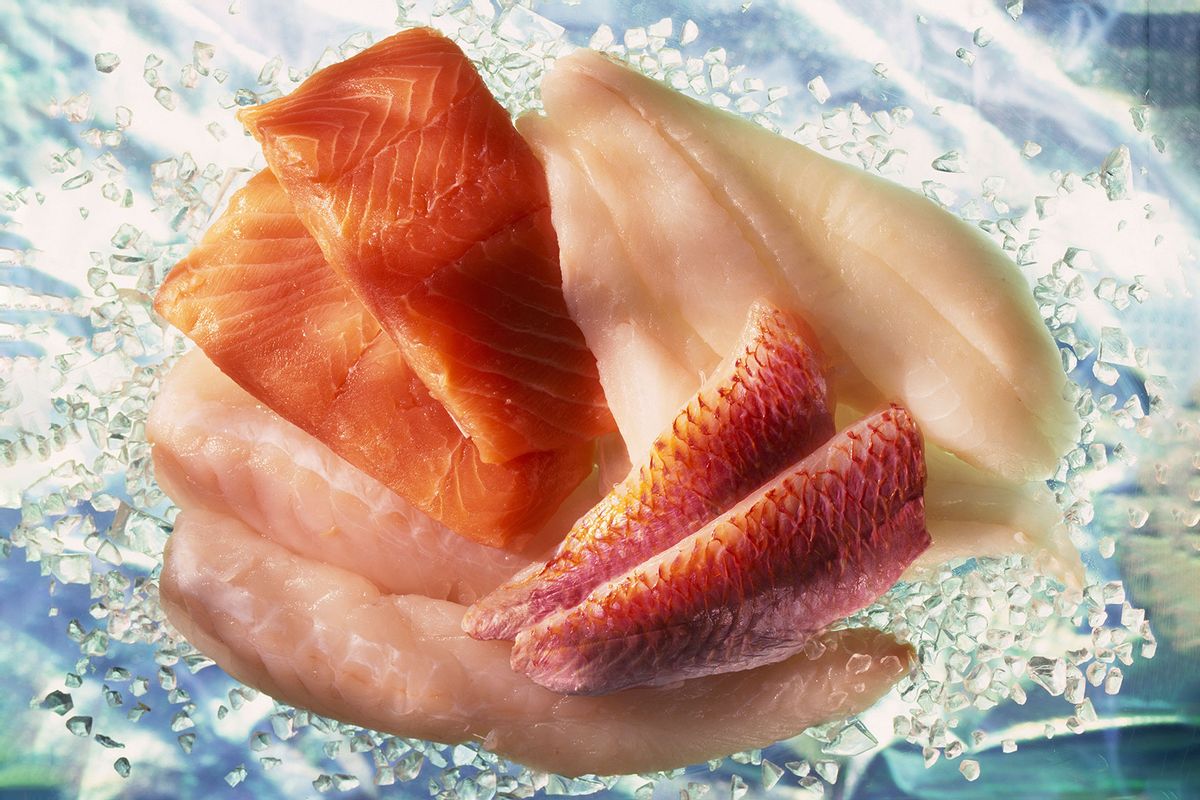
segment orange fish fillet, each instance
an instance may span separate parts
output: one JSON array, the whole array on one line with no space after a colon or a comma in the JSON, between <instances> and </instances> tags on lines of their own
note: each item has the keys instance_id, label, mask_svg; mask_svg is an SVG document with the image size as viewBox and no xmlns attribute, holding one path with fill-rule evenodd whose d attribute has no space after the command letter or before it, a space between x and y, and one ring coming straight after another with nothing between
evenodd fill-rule
<instances>
[{"instance_id":1,"label":"orange fish fillet","mask_svg":"<svg viewBox=\"0 0 1200 800\"><path fill-rule=\"evenodd\" d=\"M580 444L616 428L600 388L595 361L565 305L543 169L460 48L433 29L414 29L394 35L350 59L319 71L288 96L241 112L241 119L262 145L268 162L327 258L393 339L418 376L478 447L484 462L501 462L531 452Z\"/></svg>"},{"instance_id":2,"label":"orange fish fillet","mask_svg":"<svg viewBox=\"0 0 1200 800\"><path fill-rule=\"evenodd\" d=\"M232 197L229 208L194 250L173 269L156 296L155 309L199 345L224 372L271 409L326 444L330 449L456 532L488 545L516 547L540 525L591 470L591 447L582 444L556 451L532 453L502 464L484 463L475 445L465 437L439 402L434 399L378 324L329 266L272 174L264 170Z\"/></svg>"},{"instance_id":3,"label":"orange fish fillet","mask_svg":"<svg viewBox=\"0 0 1200 800\"><path fill-rule=\"evenodd\" d=\"M512 654L512 667L555 692L601 694L633 686L669 684L682 679L748 669L782 660L799 651L807 639L834 621L868 605L895 583L903 571L931 542L925 527L923 495L926 475L921 434L906 411L893 405L840 432L825 446L780 475L713 522L664 551L594 589L579 605L553 613L518 634Z\"/></svg>"}]
</instances>

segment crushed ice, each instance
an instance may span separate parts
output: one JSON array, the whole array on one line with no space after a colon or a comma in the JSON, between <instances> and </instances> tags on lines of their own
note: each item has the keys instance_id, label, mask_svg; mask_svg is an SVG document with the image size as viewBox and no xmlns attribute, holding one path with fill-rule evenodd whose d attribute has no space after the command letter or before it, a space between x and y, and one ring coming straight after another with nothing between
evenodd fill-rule
<instances>
[{"instance_id":1,"label":"crushed ice","mask_svg":"<svg viewBox=\"0 0 1200 800\"><path fill-rule=\"evenodd\" d=\"M102 173L101 197L125 209L138 204L176 236L168 243L126 223L114 231L108 252L92 252L85 295L37 293L4 286L3 309L64 314L83 322L67 337L26 322L3 340L35 342L49 357L5 356L0 364L0 403L34 423L8 427L0 444L0 465L36 476L4 501L21 514L0 552L39 562L51 593L58 584L87 584L93 602L88 623L74 618L62 626L75 668L34 704L66 718L66 732L115 750L136 724L168 727L185 755L200 745L195 731L246 719L247 756L223 775L231 788L281 765L281 745L302 739L321 742L329 760L350 753L370 757L365 777L378 786L410 781L443 800L486 800L535 794L589 795L617 785L617 778L567 779L509 765L470 744L451 747L370 732L284 706L236 684L214 712L193 702L176 669L195 673L213 664L170 630L157 601L156 571L175 511L153 481L143 425L161 374L187 346L177 333L164 329L149 308L153 291L185 246L203 230L247 165L199 164L187 153L151 164L146 189L135 192L114 149L135 120L129 107L102 108L78 94L54 108L73 125L110 118L114 127L80 131L88 146L105 150L86 168L78 147L50 157L49 171L62 173L61 191L82 193ZM1148 504L1102 499L1097 517L1095 488L1116 484L1134 472L1139 439L1170 440L1172 459L1197 463L1196 426L1158 424L1173 413L1149 352L1122 324L1122 313L1152 299L1141 276L1130 282L1058 224L1067 196L1097 193L1114 204L1133 194L1133 154L1121 144L1088 176L1056 173L1024 213L1011 211L1000 178L988 177L978 194L931 179L970 173L962 149L946 151L913 181L905 128L917 113L907 106L827 108L834 93L819 74L787 113L787 88L752 79L718 47L709 47L695 22L666 20L620 33L601 25L589 41L679 89L780 132L789 114L808 119L788 127L795 139L871 171L900 178L974 222L1006 249L1030 278L1044 320L1062 350L1084 431L1051 482L1073 541L1108 558L1125 555L1116 542L1143 529L1152 512L1180 537L1195 537L1200 492L1181 502L1167 467L1138 473ZM726 785L732 799L785 783L799 796L821 797L845 760L897 739L919 747L927 768L957 769L968 782L980 777L979 761L965 756L994 739L1006 754L1019 747L1003 730L959 735L960 721L1003 703L1025 704L1030 689L1061 697L1072 713L1061 729L1048 725L1046 736L1100 726L1091 697L1120 692L1126 666L1154 655L1156 640L1143 611L1130 606L1119 583L1099 580L1071 589L1047 578L1026 558L1008 557L948 565L922 580L900 585L849 623L879 625L914 644L920 666L873 712L813 729L770 759L757 750L708 763L757 766L756 773L736 772ZM457 36L479 65L489 86L512 112L539 107L537 87L546 64L570 49L563 27L519 3L495 5L489 0L440 3L433 18L421 18L400 0L398 25L432 24ZM236 87L220 105L227 108L267 101L314 70L369 47L370 35L352 36L310 65L286 65L276 56L263 63L254 88ZM226 83L216 46L196 40L189 61L178 68L178 90L192 91L204 80ZM619 779L633 796L650 799L659 784L680 786L680 796L697 799L710 789L675 772ZM150 54L142 76L166 112L181 102L162 57ZM134 643L155 647L156 675L137 675L112 661ZM347 792L360 787L360 776L330 770L310 777L316 792ZM49 387L51 409L34 408L18 389L33 380ZM0 195L8 212L42 201L24 188ZM94 730L104 707L122 708L127 723ZM0 259L16 266L37 256L33 247L0 250ZM207 129L218 142L237 126L222 113ZM97 53L94 69L109 74L121 65L115 53ZM1138 133L1149 130L1150 108L1138 105L1129 111ZM980 27L972 35L975 48L988 48L994 34ZM111 767L124 779L137 767L123 755ZM1023 2L1011 0L1004 5L1013 21L1022 15ZM963 47L955 56L970 66L980 55ZM1019 151L1031 160L1043 149L1030 140ZM1149 405L1143 408L1130 384L1141 387ZM873 74L886 79L889 68L879 62ZM1130 570L1149 569L1129 555Z\"/></svg>"}]
</instances>

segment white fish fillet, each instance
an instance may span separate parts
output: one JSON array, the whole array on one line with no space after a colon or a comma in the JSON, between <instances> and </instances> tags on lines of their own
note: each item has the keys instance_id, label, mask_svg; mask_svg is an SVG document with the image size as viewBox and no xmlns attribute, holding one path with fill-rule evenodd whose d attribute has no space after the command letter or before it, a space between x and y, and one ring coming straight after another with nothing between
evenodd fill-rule
<instances>
[{"instance_id":1,"label":"white fish fillet","mask_svg":"<svg viewBox=\"0 0 1200 800\"><path fill-rule=\"evenodd\" d=\"M209 510L235 517L297 553L357 572L387 591L419 594L471 603L527 564L529 558L468 541L430 518L378 482L339 458L320 442L263 407L215 367L198 349L181 358L166 378L148 419L147 434L152 443L157 481L180 507Z\"/></svg>"},{"instance_id":2,"label":"white fish fillet","mask_svg":"<svg viewBox=\"0 0 1200 800\"><path fill-rule=\"evenodd\" d=\"M194 644L235 677L280 699L324 715L408 737L421 737L449 743L473 740L530 767L571 775L640 772L677 767L753 747L763 747L819 723L860 711L878 699L911 666L912 650L879 631L855 630L824 634L810 652L762 669L686 681L673 688L636 689L604 697L562 697L511 671L508 643L476 641L459 630L464 605L418 596L385 594L363 577L301 557L255 533L238 520L209 512L184 510L179 517L166 552L159 593L171 622ZM857 654L870 655L866 670Z\"/></svg>"},{"instance_id":3,"label":"white fish fillet","mask_svg":"<svg viewBox=\"0 0 1200 800\"><path fill-rule=\"evenodd\" d=\"M928 475L925 493L926 523L932 539L932 546L922 554L905 577L915 577L952 559L984 556L1027 555L1038 570L1076 588L1082 588L1086 579L1078 548L1070 541L1060 510L1048 488L1042 483L1015 483L970 465L935 447L926 447Z\"/></svg>"},{"instance_id":4,"label":"white fish fillet","mask_svg":"<svg viewBox=\"0 0 1200 800\"><path fill-rule=\"evenodd\" d=\"M698 384L697 365L710 369L732 346L749 304L761 296L798 312L813 326L835 365L831 380L839 400L869 409L889 400L910 408L929 440L971 463L1015 480L1047 478L1077 431L1078 421L1062 394L1066 381L1055 346L1043 326L1025 281L1004 254L980 232L918 195L858 169L831 160L742 119L699 103L588 50L558 60L542 84L546 117L523 119L520 126L547 168L568 304L599 362L604 390L632 453L640 452ZM647 393L619 376L644 357L637 374L659 374L662 385ZM670 382L690 371L688 383L671 390Z\"/></svg>"}]
</instances>

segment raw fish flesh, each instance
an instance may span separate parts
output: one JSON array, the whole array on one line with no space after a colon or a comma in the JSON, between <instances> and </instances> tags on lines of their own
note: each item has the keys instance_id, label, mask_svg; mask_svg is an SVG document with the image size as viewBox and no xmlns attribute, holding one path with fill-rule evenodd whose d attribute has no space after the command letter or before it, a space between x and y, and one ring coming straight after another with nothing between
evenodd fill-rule
<instances>
[{"instance_id":1,"label":"raw fish flesh","mask_svg":"<svg viewBox=\"0 0 1200 800\"><path fill-rule=\"evenodd\" d=\"M408 366L395 346L327 264L271 172L261 172L232 197L228 209L191 253L172 270L156 296L155 310L196 342L223 371L271 409L328 445L332 450L456 532L486 544L519 548L591 470L591 446L579 443L560 451L530 454L504 464L485 464L476 448Z\"/></svg>"},{"instance_id":2,"label":"raw fish flesh","mask_svg":"<svg viewBox=\"0 0 1200 800\"><path fill-rule=\"evenodd\" d=\"M752 671L691 680L672 688L638 689L603 698L564 697L543 688L509 669L509 643L475 641L460 631L463 605L417 596L384 594L368 580L338 568L310 561L253 532L240 521L206 512L183 510L168 544L159 592L169 620L194 644L236 678L277 698L323 715L403 736L453 743L471 741L533 768L571 775L590 773L613 774L669 769L776 742L810 726L846 717L871 705L912 666L913 651L884 633L868 630L845 630L820 634L806 650L782 662Z\"/></svg>"},{"instance_id":3,"label":"raw fish flesh","mask_svg":"<svg viewBox=\"0 0 1200 800\"><path fill-rule=\"evenodd\" d=\"M512 655L512 666L545 687L566 693L602 694L633 686L666 684L686 678L747 669L788 658L822 628L866 606L889 589L930 541L922 512L925 469L920 433L905 410L894 406L870 416L836 435L828 444L785 471L716 520L666 550L592 590L578 606L557 611L518 633Z\"/></svg>"},{"instance_id":4,"label":"raw fish flesh","mask_svg":"<svg viewBox=\"0 0 1200 800\"><path fill-rule=\"evenodd\" d=\"M533 452L580 446L613 428L591 353L565 305L543 169L461 49L432 29L413 29L391 36L350 59L318 71L288 96L241 112L241 120L262 144L266 159L327 258L396 343L407 362L491 464Z\"/></svg>"},{"instance_id":5,"label":"raw fish flesh","mask_svg":"<svg viewBox=\"0 0 1200 800\"><path fill-rule=\"evenodd\" d=\"M647 459L574 526L549 563L533 565L469 610L464 625L470 634L479 638L514 639L519 629L534 623L553 611L574 606L596 586L628 570L693 533L794 462L820 447L834 434L833 418L818 355L808 343L802 322L764 304L754 304L735 351L657 439Z\"/></svg>"},{"instance_id":6,"label":"raw fish flesh","mask_svg":"<svg viewBox=\"0 0 1200 800\"><path fill-rule=\"evenodd\" d=\"M265 408L223 374L196 349L182 358L165 378L147 422L158 484L177 504L192 511L209 511L233 517L304 557L356 572L385 591L467 602L479 598L529 562L528 557L466 541L330 451L327 447Z\"/></svg>"},{"instance_id":7,"label":"raw fish flesh","mask_svg":"<svg viewBox=\"0 0 1200 800\"><path fill-rule=\"evenodd\" d=\"M699 103L595 52L581 51L557 61L542 83L545 116L528 116L518 123L547 169L568 305L597 357L607 399L631 452L640 452L734 344L746 309L760 296L798 313L813 327L832 364L829 380L838 400L863 409L894 401L910 409L929 440L972 464L1014 480L1042 479L1051 475L1078 431L1078 419L1062 394L1067 382L1054 344L1043 325L1026 282L1003 252L982 234L929 200L862 170L834 161L738 117ZM647 374L658 378L645 394L636 381Z\"/></svg>"}]
</instances>

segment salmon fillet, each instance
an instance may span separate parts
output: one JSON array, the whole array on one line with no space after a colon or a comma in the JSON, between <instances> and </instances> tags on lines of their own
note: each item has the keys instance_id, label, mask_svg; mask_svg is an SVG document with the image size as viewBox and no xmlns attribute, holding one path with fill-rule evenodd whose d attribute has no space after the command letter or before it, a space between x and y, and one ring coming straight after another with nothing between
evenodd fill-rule
<instances>
[{"instance_id":1,"label":"salmon fillet","mask_svg":"<svg viewBox=\"0 0 1200 800\"><path fill-rule=\"evenodd\" d=\"M595 362L563 299L556 237L551 224L544 170L460 48L435 30L413 29L394 35L350 59L317 72L288 96L241 112L241 120L262 144L266 159L327 258L394 341L418 377L476 445L483 461L496 464L528 453L579 445L616 428L603 397Z\"/></svg>"},{"instance_id":2,"label":"salmon fillet","mask_svg":"<svg viewBox=\"0 0 1200 800\"><path fill-rule=\"evenodd\" d=\"M476 541L493 546L519 547L591 470L591 445L580 442L558 451L531 453L502 464L488 464L406 362L398 349L328 264L271 172L264 170L233 196L225 214L212 226L198 246L174 268L156 295L155 310L199 345L215 364L257 399L447 527Z\"/></svg>"}]
</instances>

